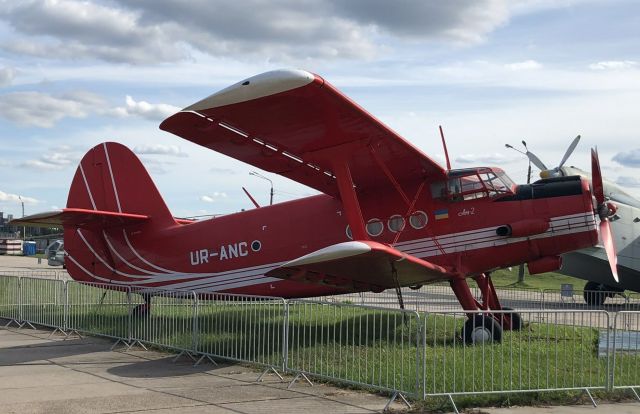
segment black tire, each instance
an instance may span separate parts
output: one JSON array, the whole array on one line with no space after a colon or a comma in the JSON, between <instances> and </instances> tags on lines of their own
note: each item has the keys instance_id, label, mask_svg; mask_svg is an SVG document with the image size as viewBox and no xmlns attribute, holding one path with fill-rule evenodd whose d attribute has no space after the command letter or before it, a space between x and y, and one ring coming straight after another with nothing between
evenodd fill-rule
<instances>
[{"instance_id":1,"label":"black tire","mask_svg":"<svg viewBox=\"0 0 640 414\"><path fill-rule=\"evenodd\" d=\"M146 303L142 304L140 304L136 306L132 309L132 316L136 317L140 317L143 318L149 316L149 312L150 306Z\"/></svg>"},{"instance_id":2,"label":"black tire","mask_svg":"<svg viewBox=\"0 0 640 414\"><path fill-rule=\"evenodd\" d=\"M518 331L522 329L523 325L523 322L521 317L519 313L515 312L514 312L506 314L511 318L510 325L511 326L505 327L503 323L502 328L503 330L506 329L514 331ZM502 310L507 311L514 311L514 309L509 307L503 307Z\"/></svg>"},{"instance_id":3,"label":"black tire","mask_svg":"<svg viewBox=\"0 0 640 414\"><path fill-rule=\"evenodd\" d=\"M590 306L603 306L608 295L607 292L603 292L603 285L595 282L590 281L586 283L583 294L583 296L586 304Z\"/></svg>"},{"instance_id":4,"label":"black tire","mask_svg":"<svg viewBox=\"0 0 640 414\"><path fill-rule=\"evenodd\" d=\"M502 329L496 320L489 315L474 315L474 317L467 320L463 327L462 336L466 344L477 344L487 342L494 342L498 343L501 342L502 336Z\"/></svg>"}]
</instances>

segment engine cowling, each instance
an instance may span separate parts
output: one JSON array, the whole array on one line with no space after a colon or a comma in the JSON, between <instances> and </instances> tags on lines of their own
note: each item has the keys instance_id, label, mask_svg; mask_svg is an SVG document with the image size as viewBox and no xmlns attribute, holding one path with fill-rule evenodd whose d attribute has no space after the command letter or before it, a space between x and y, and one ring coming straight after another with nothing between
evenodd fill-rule
<instances>
[{"instance_id":1,"label":"engine cowling","mask_svg":"<svg viewBox=\"0 0 640 414\"><path fill-rule=\"evenodd\" d=\"M549 228L549 221L545 219L527 219L500 226L496 230L496 234L500 236L519 237L525 237L540 234L546 232Z\"/></svg>"},{"instance_id":2,"label":"engine cowling","mask_svg":"<svg viewBox=\"0 0 640 414\"><path fill-rule=\"evenodd\" d=\"M530 274L537 274L555 271L560 269L562 265L562 260L561 256L546 256L527 263L528 268Z\"/></svg>"}]
</instances>

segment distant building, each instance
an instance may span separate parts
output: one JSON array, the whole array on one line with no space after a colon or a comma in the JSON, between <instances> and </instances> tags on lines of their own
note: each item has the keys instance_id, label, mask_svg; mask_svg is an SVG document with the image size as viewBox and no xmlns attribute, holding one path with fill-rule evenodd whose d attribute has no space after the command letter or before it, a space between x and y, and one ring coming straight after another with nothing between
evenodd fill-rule
<instances>
[{"instance_id":1,"label":"distant building","mask_svg":"<svg viewBox=\"0 0 640 414\"><path fill-rule=\"evenodd\" d=\"M10 239L19 237L18 233L20 230L15 226L11 226L7 223L12 220L14 215L8 213L5 218L4 212L0 212L0 239Z\"/></svg>"}]
</instances>

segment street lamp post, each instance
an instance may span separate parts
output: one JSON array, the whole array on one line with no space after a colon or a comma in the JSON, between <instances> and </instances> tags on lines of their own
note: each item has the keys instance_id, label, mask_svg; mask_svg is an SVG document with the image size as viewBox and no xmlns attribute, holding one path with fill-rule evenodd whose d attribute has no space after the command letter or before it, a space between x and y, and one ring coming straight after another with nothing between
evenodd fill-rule
<instances>
[{"instance_id":1,"label":"street lamp post","mask_svg":"<svg viewBox=\"0 0 640 414\"><path fill-rule=\"evenodd\" d=\"M273 203L274 189L272 180L255 171L253 171L248 174L254 176L261 178L270 182L270 205L274 204Z\"/></svg>"},{"instance_id":2,"label":"street lamp post","mask_svg":"<svg viewBox=\"0 0 640 414\"><path fill-rule=\"evenodd\" d=\"M526 153L508 144L504 144L506 148L512 149L526 156L529 162L528 163L527 184L529 184L531 179L531 171L532 173L531 165L531 161ZM519 264L518 278L517 283L523 283L525 276L524 264ZM526 151L528 151L526 142L522 139L522 143Z\"/></svg>"},{"instance_id":3,"label":"street lamp post","mask_svg":"<svg viewBox=\"0 0 640 414\"><path fill-rule=\"evenodd\" d=\"M24 202L21 197L22 196L18 196L19 199L21 203L22 211L22 217L23 219L25 215L24 212ZM23 230L22 235L23 241L26 240L26 226L23 226Z\"/></svg>"}]
</instances>

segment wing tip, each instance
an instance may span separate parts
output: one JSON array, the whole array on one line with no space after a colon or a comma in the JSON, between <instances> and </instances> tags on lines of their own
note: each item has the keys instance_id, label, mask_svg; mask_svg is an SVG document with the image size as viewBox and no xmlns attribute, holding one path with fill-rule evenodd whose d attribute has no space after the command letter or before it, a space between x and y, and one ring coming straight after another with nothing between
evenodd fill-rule
<instances>
[{"instance_id":1,"label":"wing tip","mask_svg":"<svg viewBox=\"0 0 640 414\"><path fill-rule=\"evenodd\" d=\"M191 105L183 109L183 111L199 111L248 101L298 88L313 83L320 85L324 84L324 79L317 75L302 69L280 69L262 73L242 80Z\"/></svg>"}]
</instances>

